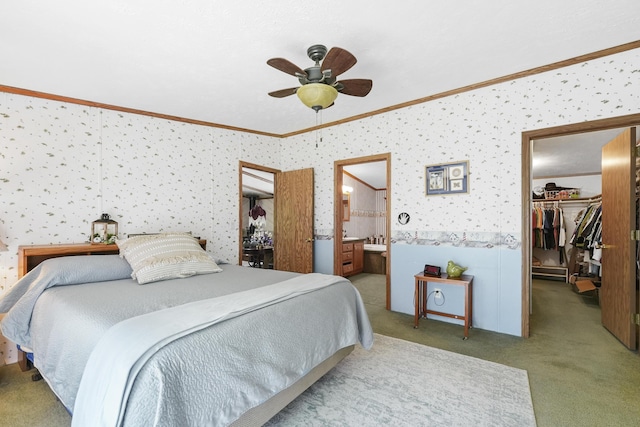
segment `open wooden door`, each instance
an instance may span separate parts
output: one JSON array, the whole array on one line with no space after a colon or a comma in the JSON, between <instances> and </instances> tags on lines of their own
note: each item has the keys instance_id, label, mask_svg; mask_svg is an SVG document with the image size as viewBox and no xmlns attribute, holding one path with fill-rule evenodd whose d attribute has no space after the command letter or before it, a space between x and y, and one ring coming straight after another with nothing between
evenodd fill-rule
<instances>
[{"instance_id":1,"label":"open wooden door","mask_svg":"<svg viewBox=\"0 0 640 427\"><path fill-rule=\"evenodd\" d=\"M632 317L636 311L637 294L636 285L636 266L635 262L636 252L635 242L631 240L631 231L636 229L635 184L636 171L635 158L635 128L630 128L623 132L602 148L602 242L603 246L602 263L602 285L600 291L600 301L603 325L627 347L632 350L637 349L637 328Z\"/></svg>"},{"instance_id":2,"label":"open wooden door","mask_svg":"<svg viewBox=\"0 0 640 427\"><path fill-rule=\"evenodd\" d=\"M274 269L303 273L311 273L313 269L314 223L313 219L314 207L314 189L313 168L282 172L276 174L275 209L277 218L276 223L276 238L274 242Z\"/></svg>"}]
</instances>

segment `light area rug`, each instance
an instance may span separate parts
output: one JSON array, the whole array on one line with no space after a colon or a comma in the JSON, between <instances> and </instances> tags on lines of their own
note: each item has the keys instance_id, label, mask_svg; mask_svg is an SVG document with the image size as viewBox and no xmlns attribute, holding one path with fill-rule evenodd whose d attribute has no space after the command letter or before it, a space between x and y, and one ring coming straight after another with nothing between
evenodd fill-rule
<instances>
[{"instance_id":1,"label":"light area rug","mask_svg":"<svg viewBox=\"0 0 640 427\"><path fill-rule=\"evenodd\" d=\"M368 351L359 346L339 364L268 422L267 426L510 426L536 426L527 371L381 335L375 333L375 341L372 349Z\"/></svg>"}]
</instances>

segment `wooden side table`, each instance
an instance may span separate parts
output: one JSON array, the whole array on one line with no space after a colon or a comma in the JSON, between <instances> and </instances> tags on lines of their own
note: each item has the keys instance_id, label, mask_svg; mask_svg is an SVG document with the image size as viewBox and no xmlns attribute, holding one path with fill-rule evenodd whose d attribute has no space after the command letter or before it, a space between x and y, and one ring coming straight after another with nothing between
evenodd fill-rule
<instances>
[{"instance_id":1,"label":"wooden side table","mask_svg":"<svg viewBox=\"0 0 640 427\"><path fill-rule=\"evenodd\" d=\"M245 258L248 262L250 267L261 268L265 269L272 268L273 262L273 247L269 246L268 247L256 248L243 248L243 253Z\"/></svg>"},{"instance_id":2,"label":"wooden side table","mask_svg":"<svg viewBox=\"0 0 640 427\"><path fill-rule=\"evenodd\" d=\"M445 272L441 277L427 276L423 272L419 272L415 276L415 292L414 296L415 306L415 311L414 328L418 328L420 316L426 318L427 314L432 314L451 318L464 320L464 340L468 339L468 331L472 326L472 299L473 275L463 275L458 278L449 278ZM464 316L427 309L428 282L464 286L465 290L464 305Z\"/></svg>"}]
</instances>

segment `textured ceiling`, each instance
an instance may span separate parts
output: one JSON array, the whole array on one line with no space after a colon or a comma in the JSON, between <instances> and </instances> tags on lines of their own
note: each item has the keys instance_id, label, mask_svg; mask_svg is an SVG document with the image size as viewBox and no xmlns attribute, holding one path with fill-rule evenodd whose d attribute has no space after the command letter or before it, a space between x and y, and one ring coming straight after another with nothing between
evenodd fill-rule
<instances>
[{"instance_id":1,"label":"textured ceiling","mask_svg":"<svg viewBox=\"0 0 640 427\"><path fill-rule=\"evenodd\" d=\"M283 57L303 68L313 65L305 50L313 44L342 47L357 56L358 63L340 78L368 78L374 81L372 92L364 99L340 94L334 106L321 113L322 123L330 123L484 81L620 45L640 39L640 7L637 0L529 0L453 1L427 2L423 0L389 2L365 0L308 2L285 0L273 2L119 0L109 1L62 0L54 2L26 0L4 2L0 9L0 84L34 91L278 135L299 131L316 125L316 113L302 105L295 95L282 99L271 98L267 92L297 86L297 79L266 65L268 58Z\"/></svg>"},{"instance_id":2,"label":"textured ceiling","mask_svg":"<svg viewBox=\"0 0 640 427\"><path fill-rule=\"evenodd\" d=\"M343 170L367 184L376 190L386 189L387 179L386 161L379 161L375 162L371 162L349 165L343 167Z\"/></svg>"},{"instance_id":3,"label":"textured ceiling","mask_svg":"<svg viewBox=\"0 0 640 427\"><path fill-rule=\"evenodd\" d=\"M602 147L623 131L621 129L609 129L611 130L589 132L546 139L533 140L532 161L532 178L536 179L580 175L599 175L601 171ZM640 136L638 127L635 132Z\"/></svg>"}]
</instances>

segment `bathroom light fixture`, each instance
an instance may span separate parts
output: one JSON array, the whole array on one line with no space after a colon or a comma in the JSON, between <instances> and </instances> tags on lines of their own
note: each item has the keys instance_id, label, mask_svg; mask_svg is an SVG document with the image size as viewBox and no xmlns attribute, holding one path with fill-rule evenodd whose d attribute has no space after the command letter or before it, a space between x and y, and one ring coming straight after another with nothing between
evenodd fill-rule
<instances>
[{"instance_id":1,"label":"bathroom light fixture","mask_svg":"<svg viewBox=\"0 0 640 427\"><path fill-rule=\"evenodd\" d=\"M342 188L343 194L349 194L353 192L353 188L349 186L343 185Z\"/></svg>"}]
</instances>

